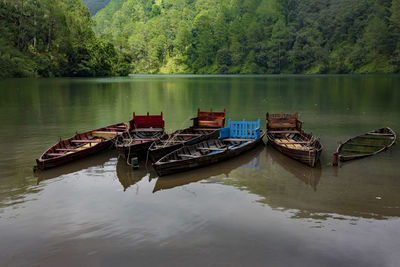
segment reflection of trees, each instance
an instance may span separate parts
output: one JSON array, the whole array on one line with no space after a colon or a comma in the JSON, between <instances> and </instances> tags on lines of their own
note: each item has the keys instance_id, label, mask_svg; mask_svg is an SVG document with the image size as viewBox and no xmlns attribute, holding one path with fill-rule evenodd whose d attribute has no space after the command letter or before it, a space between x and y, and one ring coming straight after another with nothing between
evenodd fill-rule
<instances>
[{"instance_id":1,"label":"reflection of trees","mask_svg":"<svg viewBox=\"0 0 400 267\"><path fill-rule=\"evenodd\" d=\"M302 218L325 219L331 217L337 218L343 216L350 216L367 218L384 219L393 216L400 216L398 209L400 202L398 195L398 190L400 183L394 173L394 162L383 159L377 163L367 160L358 162L359 164L348 165L340 169L336 175L332 167L325 167L325 171L309 168L302 168L297 162L287 158L283 157L279 159L279 153L268 146L265 153L260 156L260 173L241 168L234 170L226 177L215 177L207 181L234 186L241 190L246 190L261 197L258 202L264 203L274 209L290 212L294 218ZM318 190L314 190L318 185Z\"/></svg>"},{"instance_id":2,"label":"reflection of trees","mask_svg":"<svg viewBox=\"0 0 400 267\"><path fill-rule=\"evenodd\" d=\"M122 121L128 121L132 112L143 113L147 112L154 113L165 112L166 129L170 131L191 125L189 120L182 126L183 122L196 112L197 108L219 110L226 108L228 117L235 119L264 119L266 111L300 112L306 130L320 136L325 148L321 162L324 167L316 194L310 188L295 178L293 174L278 163L271 164L272 158L261 157L260 172L231 169L228 176L238 175L243 171L243 184L264 197L275 198L271 205L303 208L309 210L312 205L319 206L318 211L331 210L343 214L355 214L359 211L384 215L395 214L390 208L382 208L383 203L390 207L399 202L392 194L398 180L390 180L396 167L389 165L379 174L373 168L370 174L363 170L352 170L363 163L352 164L340 171L338 177L331 176L329 170L325 165L332 158L328 153L337 147L337 141L385 125L393 125L394 130L398 129L398 104L400 100L399 80L398 76L293 76L289 75L267 76L139 76L126 78L76 79L12 79L0 81L2 92L0 99L0 160L0 201L12 197L18 198L28 192L37 181L32 172L32 167L36 158L61 137L66 138L71 136L77 131L81 132ZM356 201L363 203L381 191L385 192L394 203L383 201L355 209ZM370 179L380 176L376 189L369 184L365 184L361 174ZM349 188L357 188L361 185L368 192L360 193L358 189L351 196ZM284 187L290 198L286 201L283 195L277 194ZM351 207L349 211L344 211L339 206L339 201ZM344 174L345 177L355 176L359 179L342 179ZM340 191L343 200L338 199L338 194L333 191ZM295 195L301 199L296 204ZM350 187L343 188L343 182ZM383 186L380 182L385 182L388 186ZM370 170L374 166L365 166ZM250 176L246 182L246 175Z\"/></svg>"}]
</instances>

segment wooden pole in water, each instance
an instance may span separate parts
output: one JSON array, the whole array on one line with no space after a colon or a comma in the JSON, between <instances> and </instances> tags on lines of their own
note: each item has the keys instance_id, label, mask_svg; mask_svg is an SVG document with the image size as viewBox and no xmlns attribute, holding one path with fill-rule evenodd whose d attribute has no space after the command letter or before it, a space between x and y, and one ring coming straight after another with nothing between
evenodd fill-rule
<instances>
[{"instance_id":1,"label":"wooden pole in water","mask_svg":"<svg viewBox=\"0 0 400 267\"><path fill-rule=\"evenodd\" d=\"M338 166L339 156L338 152L334 152L336 153L333 153L333 164L332 162L333 166Z\"/></svg>"}]
</instances>

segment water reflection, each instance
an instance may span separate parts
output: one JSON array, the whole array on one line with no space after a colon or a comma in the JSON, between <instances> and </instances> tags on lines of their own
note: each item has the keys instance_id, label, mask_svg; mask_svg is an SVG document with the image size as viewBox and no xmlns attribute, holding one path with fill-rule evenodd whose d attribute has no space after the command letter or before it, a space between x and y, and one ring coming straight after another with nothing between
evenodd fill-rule
<instances>
[{"instance_id":1,"label":"water reflection","mask_svg":"<svg viewBox=\"0 0 400 267\"><path fill-rule=\"evenodd\" d=\"M151 168L150 163L148 163L146 168L146 162L144 161L139 161L139 169L134 169L133 170L131 166L127 164L126 159L123 157L119 157L118 160L116 167L116 171L117 175L119 181L123 187L124 191L125 191L131 186L135 185L145 177L150 180L152 177L156 177L156 175L155 171Z\"/></svg>"},{"instance_id":2,"label":"water reflection","mask_svg":"<svg viewBox=\"0 0 400 267\"><path fill-rule=\"evenodd\" d=\"M319 161L314 169L308 166L290 158L275 150L272 146L268 146L268 153L266 154L267 160L271 159L275 163L282 167L286 171L290 173L294 176L308 185L316 191L317 190L317 186L320 180L322 171L321 170L321 165Z\"/></svg>"},{"instance_id":3,"label":"water reflection","mask_svg":"<svg viewBox=\"0 0 400 267\"><path fill-rule=\"evenodd\" d=\"M98 166L103 168L106 162L108 162L112 157L116 157L118 155L114 149L111 149L104 151L86 158L78 160L59 167L46 170L42 171L37 171L33 173L37 178L37 184L45 180L56 178L60 176L65 175L71 174L79 171Z\"/></svg>"},{"instance_id":4,"label":"water reflection","mask_svg":"<svg viewBox=\"0 0 400 267\"><path fill-rule=\"evenodd\" d=\"M263 145L261 145L250 151L249 151L244 154L232 159L222 162L205 167L164 177L160 177L157 181L153 190L153 194L154 193L161 190L171 189L176 187L185 185L207 179L211 177L218 176L223 175L221 176L227 177L234 170L239 168L259 170L260 154L265 148Z\"/></svg>"}]
</instances>

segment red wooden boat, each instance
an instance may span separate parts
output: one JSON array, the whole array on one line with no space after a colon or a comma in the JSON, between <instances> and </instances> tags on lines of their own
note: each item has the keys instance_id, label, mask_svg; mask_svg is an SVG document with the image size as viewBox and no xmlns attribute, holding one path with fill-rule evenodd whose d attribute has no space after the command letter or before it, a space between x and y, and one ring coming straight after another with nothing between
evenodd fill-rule
<instances>
[{"instance_id":1,"label":"red wooden boat","mask_svg":"<svg viewBox=\"0 0 400 267\"><path fill-rule=\"evenodd\" d=\"M133 119L129 121L130 126L129 131L123 134L116 139L116 147L119 152L119 154L123 156L127 159L137 156L145 156L151 144L156 140L168 137L165 135L164 126L163 114L161 111L161 115L149 115L149 113L146 115L137 115L133 112Z\"/></svg>"},{"instance_id":2,"label":"red wooden boat","mask_svg":"<svg viewBox=\"0 0 400 267\"><path fill-rule=\"evenodd\" d=\"M168 136L165 136L159 140L155 141L149 148L149 155L151 160L155 162L167 154L185 145L192 145L200 142L206 140L213 138L218 138L219 134L219 130L217 129L224 127L225 121L225 110L220 112L212 111L201 111L198 109L197 117L192 118L193 122L193 126L182 130L178 130Z\"/></svg>"},{"instance_id":3,"label":"red wooden boat","mask_svg":"<svg viewBox=\"0 0 400 267\"><path fill-rule=\"evenodd\" d=\"M65 140L61 140L42 154L40 158L36 160L38 169L46 169L62 165L69 162L89 156L108 147L112 146L114 138L128 130L128 125L124 123L120 123L82 133L78 133L71 138Z\"/></svg>"},{"instance_id":4,"label":"red wooden boat","mask_svg":"<svg viewBox=\"0 0 400 267\"><path fill-rule=\"evenodd\" d=\"M306 133L302 130L302 122L298 118L298 112L294 114L272 114L266 113L266 124L268 140L271 145L279 151L288 156L312 167L316 166L322 150L322 146L319 139L314 138L312 134Z\"/></svg>"}]
</instances>

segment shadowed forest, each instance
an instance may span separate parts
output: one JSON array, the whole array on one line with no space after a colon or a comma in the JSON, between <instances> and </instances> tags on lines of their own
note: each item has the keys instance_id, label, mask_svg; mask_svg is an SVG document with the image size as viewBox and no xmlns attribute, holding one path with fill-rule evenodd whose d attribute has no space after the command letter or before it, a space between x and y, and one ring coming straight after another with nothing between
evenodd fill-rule
<instances>
[{"instance_id":1,"label":"shadowed forest","mask_svg":"<svg viewBox=\"0 0 400 267\"><path fill-rule=\"evenodd\" d=\"M263 74L294 73L398 73L400 69L400 0L198 0L89 0L83 1L91 8L92 18L87 7L80 0L21 0L17 1L1 0L0 5L0 76L6 77L59 76L109 76L126 75L130 73Z\"/></svg>"}]
</instances>

